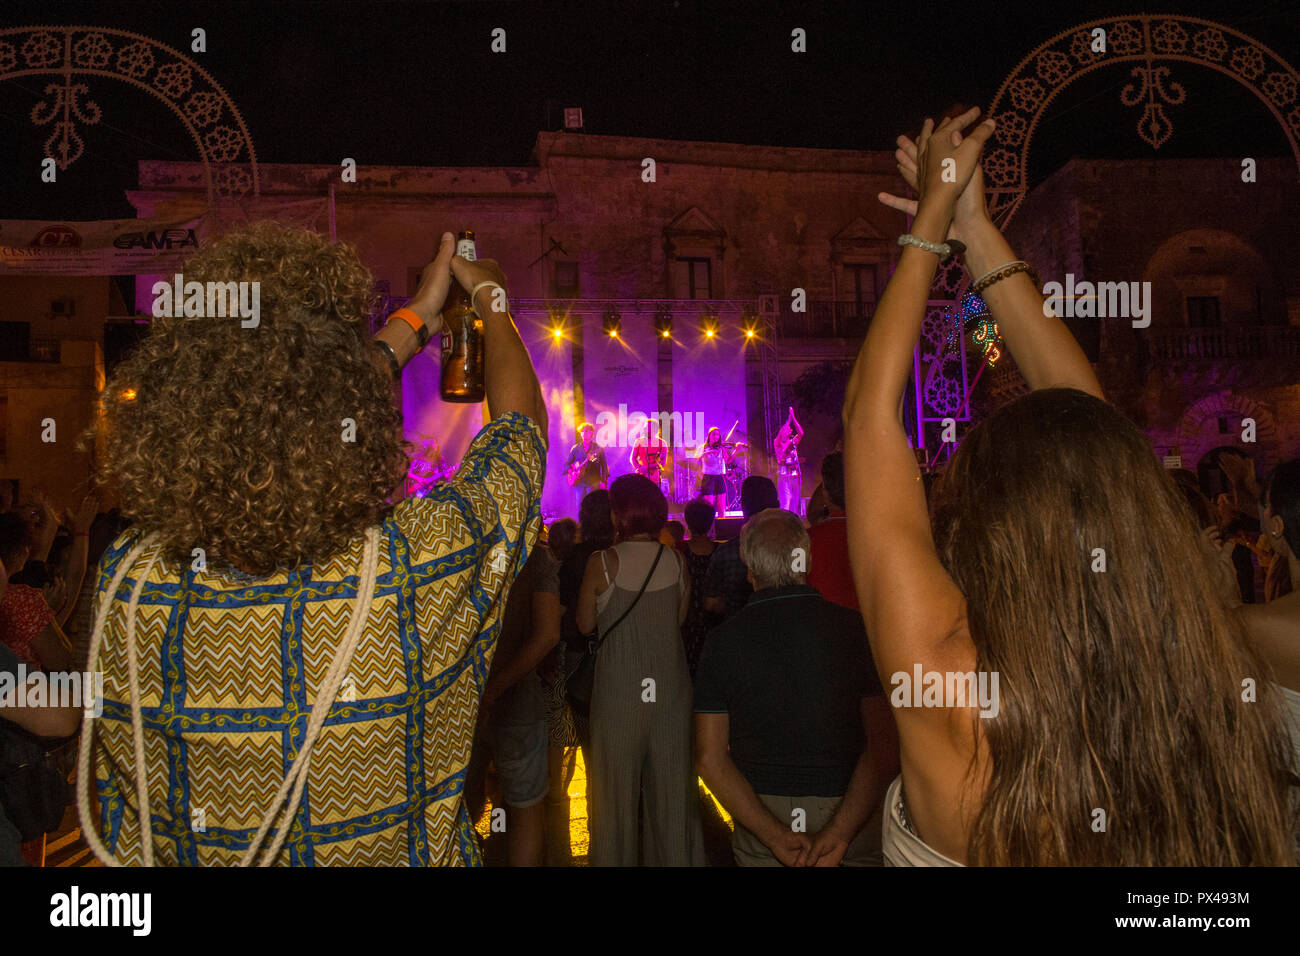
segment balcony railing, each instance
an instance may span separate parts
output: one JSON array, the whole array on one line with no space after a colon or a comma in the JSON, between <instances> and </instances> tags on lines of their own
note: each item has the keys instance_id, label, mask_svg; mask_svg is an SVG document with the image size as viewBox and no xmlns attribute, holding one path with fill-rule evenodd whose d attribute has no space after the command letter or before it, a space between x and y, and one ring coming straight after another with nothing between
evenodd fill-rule
<instances>
[{"instance_id":1,"label":"balcony railing","mask_svg":"<svg viewBox=\"0 0 1300 956\"><path fill-rule=\"evenodd\" d=\"M876 305L875 300L810 300L806 302L807 309L803 312L794 312L789 297L782 297L779 326L782 337L809 338L861 338L865 335Z\"/></svg>"},{"instance_id":2,"label":"balcony railing","mask_svg":"<svg viewBox=\"0 0 1300 956\"><path fill-rule=\"evenodd\" d=\"M1300 326L1274 326L1230 327L1187 329L1152 334L1150 342L1152 357L1159 361L1188 361L1192 362L1251 359L1300 359Z\"/></svg>"}]
</instances>

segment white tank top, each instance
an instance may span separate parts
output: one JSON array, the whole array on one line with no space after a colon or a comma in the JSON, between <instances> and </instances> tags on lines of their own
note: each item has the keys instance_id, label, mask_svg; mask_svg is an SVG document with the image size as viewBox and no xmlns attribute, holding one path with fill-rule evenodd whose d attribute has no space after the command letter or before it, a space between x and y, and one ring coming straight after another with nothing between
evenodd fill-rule
<instances>
[{"instance_id":1,"label":"white tank top","mask_svg":"<svg viewBox=\"0 0 1300 956\"><path fill-rule=\"evenodd\" d=\"M618 556L618 571L612 583L619 588L634 593L638 592L645 581L660 545L658 541L628 541L617 544L613 549ZM646 589L647 593L673 586L681 578L681 568L675 549L664 546L664 552ZM597 608L598 612L606 606L614 593L614 586L597 595ZM601 552L602 569L608 577L609 566L605 552Z\"/></svg>"}]
</instances>

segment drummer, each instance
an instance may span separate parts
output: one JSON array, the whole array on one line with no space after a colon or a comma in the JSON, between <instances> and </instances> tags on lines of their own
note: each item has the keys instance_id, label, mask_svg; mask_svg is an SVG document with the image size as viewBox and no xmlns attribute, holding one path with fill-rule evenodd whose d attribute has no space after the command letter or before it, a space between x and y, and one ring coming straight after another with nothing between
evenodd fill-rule
<instances>
[{"instance_id":1,"label":"drummer","mask_svg":"<svg viewBox=\"0 0 1300 956\"><path fill-rule=\"evenodd\" d=\"M730 447L724 444L721 429L714 427L708 431L705 442L693 455L701 462L700 496L711 502L714 506L715 516L724 516L726 508L727 490L726 476L728 468L733 462L735 453L734 446Z\"/></svg>"}]
</instances>

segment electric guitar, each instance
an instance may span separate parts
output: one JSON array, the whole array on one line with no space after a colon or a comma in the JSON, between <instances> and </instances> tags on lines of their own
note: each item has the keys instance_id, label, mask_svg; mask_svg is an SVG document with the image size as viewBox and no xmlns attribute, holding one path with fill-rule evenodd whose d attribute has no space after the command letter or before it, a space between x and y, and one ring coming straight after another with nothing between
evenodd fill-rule
<instances>
[{"instance_id":1,"label":"electric guitar","mask_svg":"<svg viewBox=\"0 0 1300 956\"><path fill-rule=\"evenodd\" d=\"M577 461L570 465L566 473L567 480L570 486L575 486L579 483L587 465L596 461L600 452L600 446L593 444L592 448L589 452L585 460Z\"/></svg>"},{"instance_id":2,"label":"electric guitar","mask_svg":"<svg viewBox=\"0 0 1300 956\"><path fill-rule=\"evenodd\" d=\"M645 445L638 449L638 461L634 467L637 474L655 481L659 481L659 473L662 464L666 463L667 455L667 448L663 445Z\"/></svg>"}]
</instances>

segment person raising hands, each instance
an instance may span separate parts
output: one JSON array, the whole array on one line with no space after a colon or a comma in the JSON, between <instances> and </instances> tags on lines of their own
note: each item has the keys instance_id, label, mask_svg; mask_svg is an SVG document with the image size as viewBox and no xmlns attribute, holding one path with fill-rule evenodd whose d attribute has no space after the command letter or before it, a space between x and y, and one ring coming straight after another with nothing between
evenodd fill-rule
<instances>
[{"instance_id":1,"label":"person raising hands","mask_svg":"<svg viewBox=\"0 0 1300 956\"><path fill-rule=\"evenodd\" d=\"M1047 312L1030 266L1017 259L987 213L978 159L996 126L973 109L935 124L927 119L915 141L899 137L899 169L917 199L881 193L881 203L914 217L895 271L884 292L850 378L843 409L849 558L872 653L899 727L901 773L885 796L884 856L894 865L1198 865L1281 864L1290 861L1289 758L1281 700L1269 687L1250 705L1240 701L1241 682L1264 666L1216 595L1184 502L1139 429L1103 400L1101 386L1081 349L1059 318ZM997 410L965 436L936 492L933 525L902 416L903 398L940 256L960 255L1032 391ZM1099 573L1098 552L1110 560Z\"/></svg>"}]
</instances>

